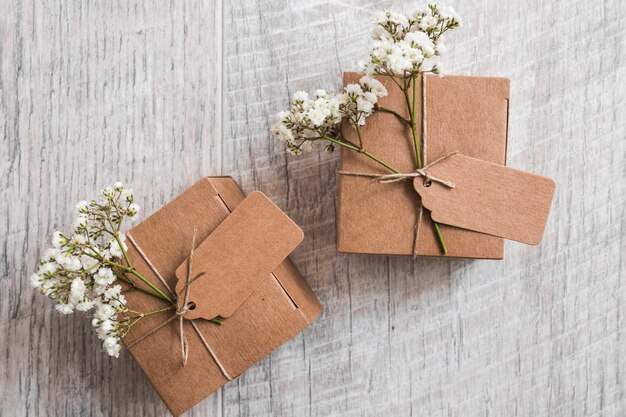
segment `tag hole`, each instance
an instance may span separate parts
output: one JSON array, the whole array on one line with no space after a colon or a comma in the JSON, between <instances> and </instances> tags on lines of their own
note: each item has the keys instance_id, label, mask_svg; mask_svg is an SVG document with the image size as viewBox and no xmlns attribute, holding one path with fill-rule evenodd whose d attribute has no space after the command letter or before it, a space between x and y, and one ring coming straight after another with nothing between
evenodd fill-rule
<instances>
[{"instance_id":1,"label":"tag hole","mask_svg":"<svg viewBox=\"0 0 626 417\"><path fill-rule=\"evenodd\" d=\"M191 310L195 310L196 306L195 302L189 302L187 305L188 309Z\"/></svg>"},{"instance_id":2,"label":"tag hole","mask_svg":"<svg viewBox=\"0 0 626 417\"><path fill-rule=\"evenodd\" d=\"M432 181L429 179L424 179L423 184L426 187L430 187L432 185Z\"/></svg>"}]
</instances>

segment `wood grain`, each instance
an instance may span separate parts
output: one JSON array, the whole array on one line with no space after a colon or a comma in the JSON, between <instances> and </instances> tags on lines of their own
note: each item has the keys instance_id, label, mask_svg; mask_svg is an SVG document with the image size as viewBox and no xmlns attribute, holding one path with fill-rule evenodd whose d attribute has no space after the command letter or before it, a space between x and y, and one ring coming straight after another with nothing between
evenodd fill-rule
<instances>
[{"instance_id":1,"label":"wood grain","mask_svg":"<svg viewBox=\"0 0 626 417\"><path fill-rule=\"evenodd\" d=\"M319 149L300 157L288 156L280 143L268 136L268 115L284 108L297 89L340 88L342 71L352 70L364 55L371 11L390 2L252 1L126 2L1 1L0 5L1 62L0 91L0 236L0 416L112 416L167 415L163 405L127 354L114 361L101 352L87 320L81 316L58 317L47 300L30 290L27 278L52 231L70 223L72 204L117 179L133 186L147 215L205 174L232 174L247 191L262 190L301 225L307 237L293 258L325 305L325 313L316 324L198 406L189 415L240 416L626 416L626 320L626 94L625 3L619 0L495 1L453 2L466 24L449 39L448 73L507 76L511 81L508 165L554 178L558 189L542 244L536 247L507 242L504 261L456 261L336 254L334 241L337 156ZM414 3L400 0L394 7L411 7Z\"/></svg>"}]
</instances>

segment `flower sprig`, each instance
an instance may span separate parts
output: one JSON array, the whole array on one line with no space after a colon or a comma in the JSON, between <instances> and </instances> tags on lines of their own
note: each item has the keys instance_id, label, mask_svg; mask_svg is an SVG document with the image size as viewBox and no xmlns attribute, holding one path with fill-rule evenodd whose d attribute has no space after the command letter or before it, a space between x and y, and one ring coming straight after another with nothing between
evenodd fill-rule
<instances>
[{"instance_id":1,"label":"flower sprig","mask_svg":"<svg viewBox=\"0 0 626 417\"><path fill-rule=\"evenodd\" d=\"M362 72L371 75L378 75L406 77L424 72L440 73L441 69L440 64L435 63L426 69L428 60L441 56L445 51L445 47L440 41L441 36L449 30L460 26L460 19L453 8L430 3L425 9L420 9L409 15L389 11L377 13L375 18L376 26L372 33L373 40L369 51L369 60L361 63Z\"/></svg>"},{"instance_id":2,"label":"flower sprig","mask_svg":"<svg viewBox=\"0 0 626 417\"><path fill-rule=\"evenodd\" d=\"M326 149L332 152L336 145L341 145L349 143L341 135L340 123L344 118L357 128L365 124L366 118L373 113L379 98L387 95L387 90L379 81L371 77L363 77L358 84L349 84L341 94L329 94L324 90L316 90L311 98L307 92L299 91L294 95L291 108L277 114L277 121L272 125L271 130L278 138L284 141L289 152L295 155L311 149L314 142L319 141L327 141Z\"/></svg>"},{"instance_id":3,"label":"flower sprig","mask_svg":"<svg viewBox=\"0 0 626 417\"><path fill-rule=\"evenodd\" d=\"M323 90L317 90L312 98L305 92L300 91L295 94L290 109L277 114L276 121L271 127L271 132L285 143L288 151L296 155L311 149L314 142L323 141L327 151L332 152L339 146L358 152L395 173L400 172L378 157L364 149L361 127L366 123L366 119L377 111L381 111L392 114L410 129L417 170L424 167L420 139L418 135L416 110L417 106L416 85L418 75L425 73L441 73L441 64L435 61L446 51L440 37L445 33L460 26L460 19L453 8L430 3L427 7L408 15L389 11L377 13L368 59L360 64L363 76L358 84L350 84L339 94L330 94ZM379 104L378 99L387 95L387 89L374 76L389 77L403 93L409 118ZM341 124L344 120L357 131L358 144L347 139L341 134ZM447 248L438 224L432 223L443 254L447 254Z\"/></svg>"},{"instance_id":4,"label":"flower sprig","mask_svg":"<svg viewBox=\"0 0 626 417\"><path fill-rule=\"evenodd\" d=\"M56 310L62 314L70 314L75 311L88 312L93 311L92 326L103 343L103 347L110 356L118 357L121 349L120 339L140 320L151 315L162 313L175 308L176 300L162 291L134 268L127 253L126 236L122 229L126 219L134 220L141 209L134 201L133 191L118 183L103 189L93 200L79 202L76 206L76 218L69 233L53 232L52 247L46 250L44 256L39 262L37 272L31 275L30 282L42 294L56 302ZM128 308L122 288L118 281L128 284L129 290L142 292L165 302L165 307L150 312L139 312ZM220 324L221 320L215 318L213 322Z\"/></svg>"}]
</instances>

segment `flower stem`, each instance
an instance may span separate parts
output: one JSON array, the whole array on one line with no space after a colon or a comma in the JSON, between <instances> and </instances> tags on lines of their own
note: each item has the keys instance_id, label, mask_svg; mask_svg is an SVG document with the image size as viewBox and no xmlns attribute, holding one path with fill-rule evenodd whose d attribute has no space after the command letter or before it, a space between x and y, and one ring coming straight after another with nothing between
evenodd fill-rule
<instances>
[{"instance_id":1,"label":"flower stem","mask_svg":"<svg viewBox=\"0 0 626 417\"><path fill-rule=\"evenodd\" d=\"M360 126L357 124L355 124L355 126L359 141L359 148L362 149L363 149L363 141L360 129Z\"/></svg>"},{"instance_id":2,"label":"flower stem","mask_svg":"<svg viewBox=\"0 0 626 417\"><path fill-rule=\"evenodd\" d=\"M123 255L125 261L127 265L131 266L131 264L126 251L119 237L119 232L115 231L113 235Z\"/></svg>"},{"instance_id":3,"label":"flower stem","mask_svg":"<svg viewBox=\"0 0 626 417\"><path fill-rule=\"evenodd\" d=\"M437 236L440 245L443 253L444 255L447 254L447 247L444 240L443 236L438 223L434 221L433 222L433 226Z\"/></svg>"},{"instance_id":4,"label":"flower stem","mask_svg":"<svg viewBox=\"0 0 626 417\"><path fill-rule=\"evenodd\" d=\"M411 75L411 80L413 85L412 94L412 105L409 96L408 87L405 82L405 88L402 89L404 94L407 107L409 111L410 117L410 125L411 129L417 168L420 169L423 167L420 152L420 148L419 139L417 134L416 117L415 110L416 112L416 88L415 75Z\"/></svg>"},{"instance_id":5,"label":"flower stem","mask_svg":"<svg viewBox=\"0 0 626 417\"><path fill-rule=\"evenodd\" d=\"M139 290L147 293L168 302L173 305L175 304L175 300L174 300L162 291L148 280L141 274L137 270L132 267L127 266L114 262L102 257L100 260L110 265L120 269L125 272L129 273L135 276L154 291L154 293L147 292L132 283L128 282L135 288Z\"/></svg>"},{"instance_id":6,"label":"flower stem","mask_svg":"<svg viewBox=\"0 0 626 417\"><path fill-rule=\"evenodd\" d=\"M399 171L392 167L388 164L369 152L355 144L346 140L341 140L328 136L324 136L321 138L331 142L347 148L358 152L362 154L393 172L395 173L399 173Z\"/></svg>"},{"instance_id":7,"label":"flower stem","mask_svg":"<svg viewBox=\"0 0 626 417\"><path fill-rule=\"evenodd\" d=\"M417 134L416 117L416 92L417 88L416 81L416 75L412 74L408 85L406 82L404 84L405 88L402 89L404 94L406 103L410 114L410 123L417 167L419 169L423 168L422 160L421 156L419 139ZM433 226L441 249L444 255L446 255L448 250L439 226L437 222L433 221ZM409 97L408 86L412 85L412 105Z\"/></svg>"},{"instance_id":8,"label":"flower stem","mask_svg":"<svg viewBox=\"0 0 626 417\"><path fill-rule=\"evenodd\" d=\"M146 317L154 315L171 310L174 306L173 305L145 313L141 313L136 315L136 316L129 317L124 320L128 320L139 319Z\"/></svg>"},{"instance_id":9,"label":"flower stem","mask_svg":"<svg viewBox=\"0 0 626 417\"><path fill-rule=\"evenodd\" d=\"M159 295L159 294L149 289L138 286L134 281L128 278L124 275L119 276L118 278L127 283L131 286L132 290L134 290L139 291L157 298L162 299L165 301L169 301L164 299Z\"/></svg>"},{"instance_id":10,"label":"flower stem","mask_svg":"<svg viewBox=\"0 0 626 417\"><path fill-rule=\"evenodd\" d=\"M118 267L135 276L140 279L143 283L147 285L154 291L159 295L157 297L169 302L172 306L175 302L174 300L163 292L157 287L148 280L133 267L128 256L126 251L119 237L119 233L117 231L114 233L114 237L123 255L123 257L128 267L125 267L118 263Z\"/></svg>"},{"instance_id":11,"label":"flower stem","mask_svg":"<svg viewBox=\"0 0 626 417\"><path fill-rule=\"evenodd\" d=\"M160 298L168 302L173 305L176 304L175 300L170 297L153 284L135 269L133 267L127 268L129 267L122 267L121 269L125 270L126 272L130 273L140 279L143 283L147 285L158 294L158 298Z\"/></svg>"},{"instance_id":12,"label":"flower stem","mask_svg":"<svg viewBox=\"0 0 626 417\"><path fill-rule=\"evenodd\" d=\"M410 126L411 124L410 120L409 120L405 118L397 112L393 110L380 106L376 106L376 110L387 113L392 114L397 117L400 121Z\"/></svg>"}]
</instances>

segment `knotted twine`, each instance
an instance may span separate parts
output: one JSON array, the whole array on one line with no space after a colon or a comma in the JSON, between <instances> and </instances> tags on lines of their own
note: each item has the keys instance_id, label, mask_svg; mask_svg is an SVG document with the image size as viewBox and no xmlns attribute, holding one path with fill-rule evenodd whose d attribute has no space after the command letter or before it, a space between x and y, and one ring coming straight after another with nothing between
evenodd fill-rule
<instances>
[{"instance_id":1,"label":"knotted twine","mask_svg":"<svg viewBox=\"0 0 626 417\"><path fill-rule=\"evenodd\" d=\"M189 346L184 329L184 316L187 311L194 307L189 302L190 287L193 282L205 274L205 271L194 276L192 275L193 267L193 256L195 248L197 230L194 230L189 258L188 259L188 270L186 283L181 290L184 292L183 303L178 303L176 310L174 315L154 328L147 332L131 343L127 345L128 350L150 336L174 320L178 320L179 325L178 330L180 339L181 353L181 359L184 368L188 360ZM170 287L149 259L129 233L126 235L143 259L148 265L168 291L173 295L174 293ZM205 347L216 363L225 377L231 382L232 379L221 363L193 320L189 320L190 323L200 338Z\"/></svg>"},{"instance_id":2,"label":"knotted twine","mask_svg":"<svg viewBox=\"0 0 626 417\"><path fill-rule=\"evenodd\" d=\"M431 175L428 171L428 169L458 153L458 151L452 152L444 156L439 158L431 163L427 164L427 157L426 112L426 77L422 76L422 137L421 146L422 144L422 159L424 164L422 168L419 168L412 172L408 173L376 174L372 173L356 172L339 170L337 173L340 175L372 178L372 181L382 184L394 183L406 180L411 180L418 177L423 177L428 187L431 182L439 183L451 189L455 188L455 184L451 182ZM423 215L423 205L420 198L416 222L414 228L414 240L412 255L413 260L418 257L419 236L421 229L421 223Z\"/></svg>"}]
</instances>

